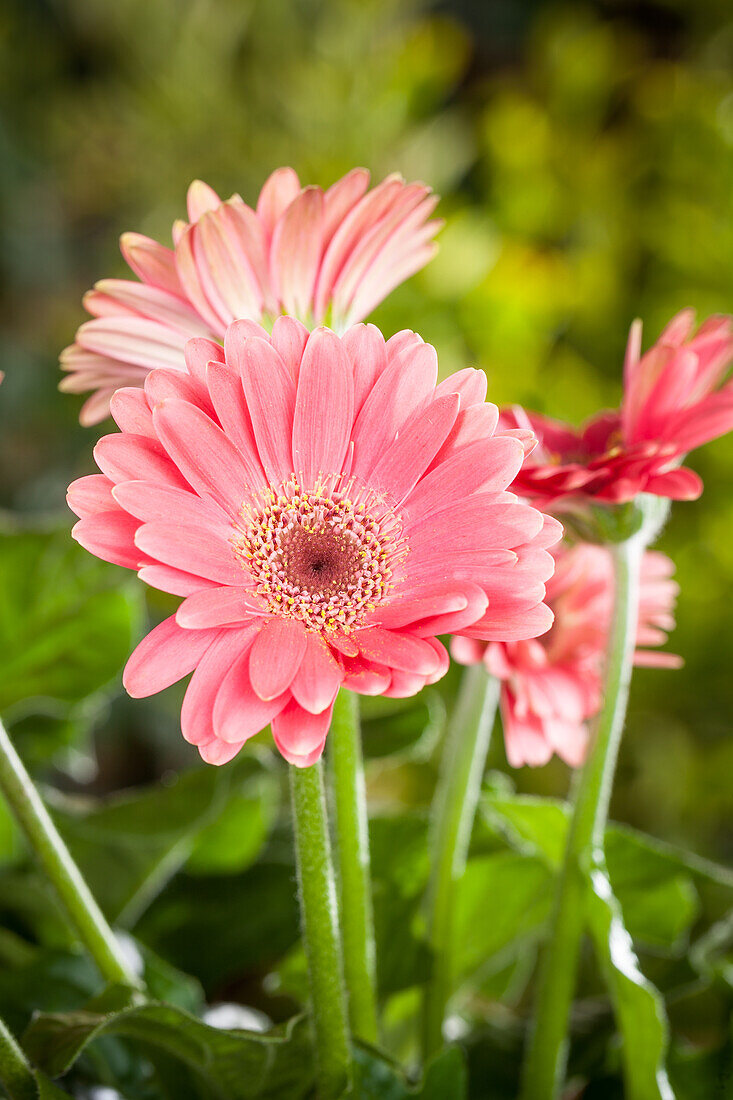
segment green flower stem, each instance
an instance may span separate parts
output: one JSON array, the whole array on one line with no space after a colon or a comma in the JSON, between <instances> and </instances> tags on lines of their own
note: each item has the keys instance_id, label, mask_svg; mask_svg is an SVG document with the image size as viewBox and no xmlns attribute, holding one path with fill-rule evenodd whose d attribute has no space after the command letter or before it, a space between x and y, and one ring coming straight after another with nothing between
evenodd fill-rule
<instances>
[{"instance_id":1,"label":"green flower stem","mask_svg":"<svg viewBox=\"0 0 733 1100\"><path fill-rule=\"evenodd\" d=\"M378 1039L376 992L376 959L373 910L370 876L368 821L359 717L358 698L351 692L342 689L336 698L328 741L336 831L336 857L340 890L340 906L346 986L348 993L349 1015L353 1033L362 1040L376 1044Z\"/></svg>"},{"instance_id":2,"label":"green flower stem","mask_svg":"<svg viewBox=\"0 0 733 1100\"><path fill-rule=\"evenodd\" d=\"M38 1087L31 1067L16 1040L3 1021L0 1019L0 1081L10 1100L38 1100Z\"/></svg>"},{"instance_id":3,"label":"green flower stem","mask_svg":"<svg viewBox=\"0 0 733 1100\"><path fill-rule=\"evenodd\" d=\"M455 981L454 963L456 887L465 870L469 844L499 695L499 684L481 664L465 669L455 709L447 731L442 754L441 771L433 806L431 855L433 860L433 872L428 894L428 937L433 956L432 976L426 990L423 1011L423 1046L426 1059L441 1048L443 1041L443 1021Z\"/></svg>"},{"instance_id":4,"label":"green flower stem","mask_svg":"<svg viewBox=\"0 0 733 1100\"><path fill-rule=\"evenodd\" d=\"M0 788L64 906L79 936L104 978L111 983L120 983L139 988L140 982L131 971L113 934L49 815L6 731L0 721Z\"/></svg>"},{"instance_id":5,"label":"green flower stem","mask_svg":"<svg viewBox=\"0 0 733 1100\"><path fill-rule=\"evenodd\" d=\"M341 1095L351 1078L351 1057L344 988L343 968L334 873L332 861L323 784L322 766L319 762L311 767L300 769L293 766L289 768L294 824L296 860L304 944L307 957L316 1048L316 1058L319 1100L330 1100Z\"/></svg>"},{"instance_id":6,"label":"green flower stem","mask_svg":"<svg viewBox=\"0 0 733 1100\"><path fill-rule=\"evenodd\" d=\"M541 966L534 1022L524 1068L522 1100L553 1100L558 1094L564 1076L567 1058L569 1017L575 986L580 946L585 924L585 877L594 848L602 848L614 775L627 706L638 618L639 573L645 544L638 534L627 541L608 546L614 558L615 586L614 614L608 648L604 707L597 720L594 741L588 759L578 778L563 867L559 878L551 926L551 937Z\"/></svg>"}]
</instances>

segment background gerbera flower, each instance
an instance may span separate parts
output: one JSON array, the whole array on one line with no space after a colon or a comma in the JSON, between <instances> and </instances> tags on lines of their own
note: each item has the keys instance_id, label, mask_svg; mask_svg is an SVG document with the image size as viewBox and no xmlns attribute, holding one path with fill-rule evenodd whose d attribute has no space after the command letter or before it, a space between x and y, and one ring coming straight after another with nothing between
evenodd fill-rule
<instances>
[{"instance_id":1,"label":"background gerbera flower","mask_svg":"<svg viewBox=\"0 0 733 1100\"><path fill-rule=\"evenodd\" d=\"M694 333L694 311L686 310L675 316L649 351L640 358L641 322L635 322L630 331L624 370L624 394L621 409L594 417L578 431L567 424L519 409L505 411L501 418L506 425L532 427L541 442L519 474L516 490L542 502L543 506L556 508L585 497L609 504L628 502L643 492L673 499L696 499L702 491L702 481L695 472L680 465L687 452L733 429L733 381L721 385L733 358L733 325L729 316L713 316Z\"/></svg>"},{"instance_id":2,"label":"background gerbera flower","mask_svg":"<svg viewBox=\"0 0 733 1100\"><path fill-rule=\"evenodd\" d=\"M72 484L68 501L80 518L73 537L98 556L136 570L147 583L185 598L176 613L146 636L128 662L123 682L134 697L154 694L193 671L181 713L183 734L212 763L225 763L253 735L270 723L277 746L289 762L306 767L321 755L336 694L341 685L361 693L409 696L447 671L448 655L436 635L470 628L482 639L527 639L548 629L553 617L542 600L554 561L545 548L559 538L559 524L506 491L524 459L523 437L496 431L499 411L484 402L486 381L482 371L461 370L438 385L436 351L412 332L401 332L386 342L374 326L355 326L342 338L322 327L311 334L295 318L278 318L270 336L254 322L239 321L228 328L223 346L201 338L186 345L187 372L153 369L141 389L122 389L113 396L112 412L121 432L102 437L94 451L101 472Z\"/></svg>"},{"instance_id":3,"label":"background gerbera flower","mask_svg":"<svg viewBox=\"0 0 733 1100\"><path fill-rule=\"evenodd\" d=\"M582 543L554 550L556 569L547 586L547 601L555 616L552 628L540 638L487 645L471 638L454 638L451 649L454 657L465 665L483 661L489 671L501 681L501 709L507 758L512 767L546 764L554 752L574 768L583 762L588 742L588 721L601 709L603 668L613 609L613 565L610 552L604 547ZM679 586L672 580L674 565L665 554L647 550L642 563L636 665L679 668L680 657L648 648L663 645L674 626L673 609Z\"/></svg>"},{"instance_id":4,"label":"background gerbera flower","mask_svg":"<svg viewBox=\"0 0 733 1100\"><path fill-rule=\"evenodd\" d=\"M228 325L238 318L268 321L285 312L313 327L327 320L338 332L363 319L394 288L425 265L435 252L433 238L443 222L429 218L438 200L423 183L407 183L395 173L369 191L369 172L357 167L328 189L302 186L293 168L280 168L267 179L253 210L237 194L224 202L205 182L193 181L188 192L188 221L174 224L172 249L138 233L124 233L120 241L121 253L140 281L104 279L84 297L84 306L95 318L79 327L75 343L61 354L61 365L68 373L60 388L75 393L94 391L81 410L81 422L91 425L108 415L110 395L119 387L142 384L149 369L160 367L183 369L183 348L190 337L222 338Z\"/></svg>"}]
</instances>

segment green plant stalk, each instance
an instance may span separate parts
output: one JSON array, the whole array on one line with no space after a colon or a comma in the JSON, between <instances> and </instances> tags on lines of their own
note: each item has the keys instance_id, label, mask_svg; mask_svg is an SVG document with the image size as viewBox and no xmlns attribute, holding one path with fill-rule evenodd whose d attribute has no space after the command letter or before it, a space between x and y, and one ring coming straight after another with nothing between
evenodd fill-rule
<instances>
[{"instance_id":1,"label":"green plant stalk","mask_svg":"<svg viewBox=\"0 0 733 1100\"><path fill-rule=\"evenodd\" d=\"M316 1051L316 1063L319 1100L331 1100L341 1095L351 1079L351 1055L344 986L342 952L339 932L337 899L324 795L322 766L320 762L302 770L291 765L289 770L294 826L296 862L304 945L307 958Z\"/></svg>"},{"instance_id":2,"label":"green plant stalk","mask_svg":"<svg viewBox=\"0 0 733 1100\"><path fill-rule=\"evenodd\" d=\"M541 964L535 1013L523 1073L521 1100L554 1100L561 1086L567 1062L569 1017L575 987L580 947L585 924L586 877L594 849L603 847L609 805L620 742L624 724L631 678L638 618L639 579L644 543L640 534L626 541L608 546L614 561L615 589L614 611L607 656L604 706L598 718L590 754L578 778L563 865L558 881L549 942Z\"/></svg>"},{"instance_id":3,"label":"green plant stalk","mask_svg":"<svg viewBox=\"0 0 733 1100\"><path fill-rule=\"evenodd\" d=\"M25 1055L14 1037L4 1022L0 1018L0 1081L10 1100L38 1100L38 1088L33 1071Z\"/></svg>"},{"instance_id":4,"label":"green plant stalk","mask_svg":"<svg viewBox=\"0 0 733 1100\"><path fill-rule=\"evenodd\" d=\"M376 1045L378 1038L376 987L376 956L370 871L368 821L358 701L354 693L341 689L336 698L328 740L332 796L335 819L336 851L345 976L350 1022L353 1033L362 1040Z\"/></svg>"},{"instance_id":5,"label":"green plant stalk","mask_svg":"<svg viewBox=\"0 0 733 1100\"><path fill-rule=\"evenodd\" d=\"M0 788L58 895L77 933L105 979L111 983L122 983L136 988L140 987L139 979L132 973L118 943L53 822L4 727L0 721Z\"/></svg>"},{"instance_id":6,"label":"green plant stalk","mask_svg":"<svg viewBox=\"0 0 733 1100\"><path fill-rule=\"evenodd\" d=\"M447 730L442 752L440 776L433 803L431 855L434 862L428 893L428 938L433 957L431 979L426 989L423 1008L423 1049L425 1060L437 1052L443 1044L443 1025L447 1007L455 983L455 919L456 887L465 870L469 844L500 690L499 682L489 675L482 663L468 668L464 672L455 708Z\"/></svg>"}]
</instances>

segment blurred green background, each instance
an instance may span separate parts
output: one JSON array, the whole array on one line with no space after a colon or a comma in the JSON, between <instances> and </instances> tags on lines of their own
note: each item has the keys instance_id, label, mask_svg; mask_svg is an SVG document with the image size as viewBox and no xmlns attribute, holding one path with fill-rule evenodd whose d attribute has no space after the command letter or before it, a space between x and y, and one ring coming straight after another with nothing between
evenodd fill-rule
<instances>
[{"instance_id":1,"label":"blurred green background","mask_svg":"<svg viewBox=\"0 0 733 1100\"><path fill-rule=\"evenodd\" d=\"M374 318L387 333L410 326L437 346L444 373L470 363L487 370L490 400L515 401L576 421L620 399L620 367L628 324L638 314L650 342L673 312L690 304L704 314L733 309L733 14L726 0L631 3L462 2L428 5L400 0L195 0L149 3L142 0L7 0L0 11L2 366L7 375L0 399L0 504L23 513L61 513L67 482L92 468L93 433L76 425L79 400L58 394L56 357L84 317L79 298L97 278L127 274L116 245L119 232L133 228L168 242L172 220L183 213L187 182L200 175L225 195L237 190L250 202L273 167L292 163L305 181L327 185L355 164L368 165L376 179L393 170L429 181L443 196L440 212L448 219L437 259L379 309ZM660 544L676 561L681 592L672 647L686 658L683 672L641 671L637 677L614 809L616 816L715 856L730 848L730 728L731 581L733 577L733 439L714 442L691 460L707 482L701 502L677 505ZM119 706L100 732L118 768L103 781L111 787L155 769L160 705ZM517 777L521 788L564 793L567 772L559 765ZM135 738L135 758L115 743L118 731Z\"/></svg>"},{"instance_id":2,"label":"blurred green background","mask_svg":"<svg viewBox=\"0 0 733 1100\"><path fill-rule=\"evenodd\" d=\"M81 400L59 394L57 357L84 318L80 296L97 278L128 275L116 239L130 228L168 242L172 221L184 213L186 186L195 176L252 202L270 170L291 163L304 181L327 185L356 164L425 180L444 196L439 211L447 220L438 258L382 305L373 318L387 334L411 327L438 348L443 374L471 363L487 370L490 400L520 403L575 422L619 400L623 349L631 319L643 317L647 345L677 309L694 305L701 315L733 310L733 13L728 0L570 1L470 0L439 4L386 0L7 0L0 9L0 239L1 317L0 496L6 528L60 529L55 537L19 534L0 551L0 709L33 771L86 813L90 797L150 782L163 800L129 810L148 848L110 848L124 872L116 895L105 860L95 866L95 843L117 834L104 816L66 827L107 911L204 983L208 994L261 1004L263 976L296 937L288 837L278 832L271 762L258 767L256 746L231 771L236 796L220 825L181 850L183 821L203 818L223 795L199 768L177 789L174 775L199 759L177 730L181 688L135 703L120 695L120 671L132 638L172 607L128 575L70 550L64 492L71 479L94 470L91 451L98 433L76 423ZM658 545L675 559L681 591L670 648L684 656L683 671L638 671L612 809L614 818L719 861L733 851L733 741L730 737L733 555L733 438L712 443L690 460L707 484L700 502L677 505ZM366 728L371 806L387 813L406 803L421 813L431 796L437 766L430 731L415 753L414 717L392 721L396 754L374 705ZM58 939L27 880L16 837L4 818L0 823L0 855L9 865L0 894L0 960L18 965L30 936L55 949ZM395 848L422 856L423 833L375 822L375 862L389 895ZM275 1019L288 1014L303 980L298 952L268 977L266 1009ZM682 1032L724 1035L724 1011L713 993L700 1003L680 994ZM570 773L557 762L510 775L517 791L565 796ZM529 973L523 962L524 980L489 978L480 991L478 1017L493 1028L493 999L520 997ZM666 991L690 985L672 928L672 961L645 957L645 967ZM387 979L392 1049L401 1052L400 1027L410 1007L410 977ZM677 879L655 919L675 907L684 934L698 918L693 885ZM250 906L254 896L263 912L257 930L247 923L237 943L216 922L223 906ZM23 1014L17 987L0 980L0 1010ZM433 719L452 698L455 672L428 701ZM64 970L54 1007L78 1004ZM500 737L493 739L491 768L509 774ZM209 874L205 889L189 877L167 881L187 859L187 875ZM152 984L187 999L164 970ZM705 896L707 922L722 915L723 901ZM414 915L418 885L406 888L406 913ZM714 1095L698 1078L688 1096ZM167 903L147 908L167 882ZM402 943L383 967L400 966ZM269 834L264 864L252 862ZM586 979L592 1007L599 983Z\"/></svg>"}]
</instances>

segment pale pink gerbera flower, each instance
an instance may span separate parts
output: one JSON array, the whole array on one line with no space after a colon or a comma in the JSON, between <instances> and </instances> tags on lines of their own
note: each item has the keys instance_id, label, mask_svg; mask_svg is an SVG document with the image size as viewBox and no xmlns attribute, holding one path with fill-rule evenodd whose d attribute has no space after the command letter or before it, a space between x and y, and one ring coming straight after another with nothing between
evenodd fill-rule
<instances>
[{"instance_id":1,"label":"pale pink gerbera flower","mask_svg":"<svg viewBox=\"0 0 733 1100\"><path fill-rule=\"evenodd\" d=\"M236 322L227 330L224 346L196 339L185 347L189 373L158 369L148 374L144 389L120 389L111 402L120 433L102 437L94 453L102 473L73 483L68 500L81 519L72 532L79 542L100 557L137 570L145 582L185 598L177 612L144 639L128 662L123 681L132 696L152 695L193 671L182 708L182 732L208 762L224 763L269 722L283 757L303 767L320 757L339 686L365 694L408 696L445 674L449 658L436 635L473 626L483 639L531 637L549 628L552 617L542 598L554 561L544 548L557 540L560 525L506 491L523 460L522 440L496 431L498 411L484 402L485 375L464 369L438 385L436 352L413 333L403 332L386 342L374 326L355 326L342 339L324 327L311 334L292 317L276 320L271 337L253 322Z\"/></svg>"},{"instance_id":2,"label":"pale pink gerbera flower","mask_svg":"<svg viewBox=\"0 0 733 1100\"><path fill-rule=\"evenodd\" d=\"M642 492L676 500L698 498L704 486L696 473L680 465L687 452L733 429L733 381L721 385L733 357L733 329L730 317L712 316L694 333L694 312L686 309L673 319L650 350L640 357L641 324L635 321L630 333L625 363L623 400L620 410L599 414L577 430L566 424L520 410L508 411L502 416L506 425L532 427L541 442L521 471L516 486L517 491L553 509L572 507L583 500L609 504L626 503Z\"/></svg>"},{"instance_id":3,"label":"pale pink gerbera flower","mask_svg":"<svg viewBox=\"0 0 733 1100\"><path fill-rule=\"evenodd\" d=\"M555 550L556 569L547 586L547 601L555 616L551 630L538 639L486 644L465 638L453 639L452 655L464 665L483 661L490 672L501 681L501 709L507 757L511 766L544 765L555 752L572 767L583 763L588 742L587 721L601 709L603 668L613 609L613 566L609 551L604 547L586 544ZM662 667L679 667L679 657L642 648L666 643L666 632L674 628L673 609L678 587L671 578L675 566L663 553L648 551L643 557L635 664Z\"/></svg>"},{"instance_id":4,"label":"pale pink gerbera flower","mask_svg":"<svg viewBox=\"0 0 733 1100\"><path fill-rule=\"evenodd\" d=\"M79 328L75 343L61 354L62 368L69 372L60 388L75 393L94 391L81 410L81 423L94 424L108 415L110 395L121 386L142 385L148 370L159 367L184 370L183 349L188 338L199 336L221 339L228 325L236 319L252 319L269 325L281 312L297 317L311 327L327 321L339 333L368 315L394 288L426 264L436 250L433 239L442 222L429 219L437 201L427 186L392 175L368 192L369 172L357 167L325 192L317 186L302 187L292 168L280 168L269 177L253 210L237 195L223 202L207 184L195 180L188 192L188 222L177 222L173 230L173 250L137 233L123 233L120 244L124 258L141 281L103 279L85 296L84 305L95 318Z\"/></svg>"}]
</instances>

